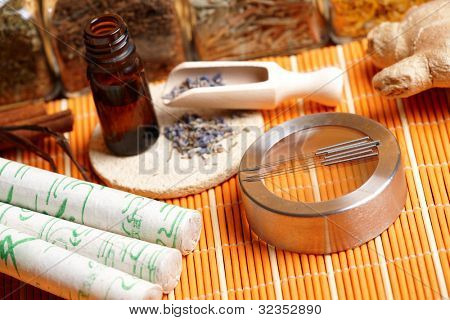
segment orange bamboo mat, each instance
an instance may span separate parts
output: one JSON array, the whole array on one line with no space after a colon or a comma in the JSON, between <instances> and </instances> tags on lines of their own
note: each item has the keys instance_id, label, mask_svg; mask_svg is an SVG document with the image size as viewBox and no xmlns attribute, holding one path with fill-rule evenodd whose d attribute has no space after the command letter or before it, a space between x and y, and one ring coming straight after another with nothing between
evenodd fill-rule
<instances>
[{"instance_id":1,"label":"orange bamboo mat","mask_svg":"<svg viewBox=\"0 0 450 320\"><path fill-rule=\"evenodd\" d=\"M336 65L348 70L344 98L337 111L352 112L375 119L390 129L398 139L402 150L408 188L408 198L404 209L397 221L378 237L357 248L329 255L304 255L276 249L261 241L249 231L235 177L214 188L195 195L169 201L175 204L199 210L203 215L204 226L198 246L194 253L183 258L183 269L180 285L164 299L439 299L448 297L450 286L450 207L449 203L450 175L449 171L450 151L449 137L450 133L450 93L443 90L433 90L408 99L386 100L375 93L369 82L376 70L365 56L366 42L355 42L347 45L313 50L296 56L268 58L291 70L308 71L324 66ZM68 135L77 159L88 166L87 149L90 134L97 121L94 105L90 96L50 103L48 107L53 110L69 108L74 112L76 120L74 131ZM275 110L263 113L267 129L289 119L306 114L333 111L313 102L289 101ZM27 286L7 276L0 275L0 297L13 298L46 299L55 297L32 287ZM56 157L60 172L80 178L76 169L51 141L43 141L44 146ZM8 152L3 156L48 169L47 164L26 152ZM339 196L341 191L326 186L327 175L318 174L319 186L317 196L323 199ZM280 178L279 185L290 190L296 180ZM310 191L305 191L303 195L306 199L314 196Z\"/></svg>"}]
</instances>

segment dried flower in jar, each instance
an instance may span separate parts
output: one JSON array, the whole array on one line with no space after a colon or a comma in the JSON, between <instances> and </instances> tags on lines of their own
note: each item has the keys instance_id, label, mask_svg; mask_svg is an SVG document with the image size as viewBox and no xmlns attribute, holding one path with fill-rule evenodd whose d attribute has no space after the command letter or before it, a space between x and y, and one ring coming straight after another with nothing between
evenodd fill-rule
<instances>
[{"instance_id":1,"label":"dried flower in jar","mask_svg":"<svg viewBox=\"0 0 450 320\"><path fill-rule=\"evenodd\" d=\"M190 0L192 6L195 13L195 25L193 30L195 44L199 57L204 60L229 59L245 59L268 55L290 53L303 49L323 44L327 38L325 24L313 0L254 0L250 1L244 0Z\"/></svg>"}]
</instances>

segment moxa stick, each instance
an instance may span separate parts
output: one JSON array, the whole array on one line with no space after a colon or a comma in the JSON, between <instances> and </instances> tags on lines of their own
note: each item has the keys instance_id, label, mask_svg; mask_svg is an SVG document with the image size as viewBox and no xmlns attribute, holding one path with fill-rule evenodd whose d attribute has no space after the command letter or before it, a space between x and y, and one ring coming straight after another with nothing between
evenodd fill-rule
<instances>
[{"instance_id":1,"label":"moxa stick","mask_svg":"<svg viewBox=\"0 0 450 320\"><path fill-rule=\"evenodd\" d=\"M137 278L115 269L105 266L85 257L58 247L49 243L0 224L0 272L4 273L15 278L66 299L131 299L135 300L148 299L162 299L162 290L160 286Z\"/></svg>"},{"instance_id":2,"label":"moxa stick","mask_svg":"<svg viewBox=\"0 0 450 320\"><path fill-rule=\"evenodd\" d=\"M7 226L45 241L67 250L72 251L95 261L122 271L139 278L160 285L165 293L171 292L179 282L182 267L181 254L178 250L119 235L85 226L25 209L5 204L0 202L0 224Z\"/></svg>"},{"instance_id":3,"label":"moxa stick","mask_svg":"<svg viewBox=\"0 0 450 320\"><path fill-rule=\"evenodd\" d=\"M29 166L16 162L0 158L0 201L6 203L77 223L99 229L161 245L178 249L184 254L188 253L194 249L198 242L201 230L201 214L197 211L183 208L125 192Z\"/></svg>"}]
</instances>

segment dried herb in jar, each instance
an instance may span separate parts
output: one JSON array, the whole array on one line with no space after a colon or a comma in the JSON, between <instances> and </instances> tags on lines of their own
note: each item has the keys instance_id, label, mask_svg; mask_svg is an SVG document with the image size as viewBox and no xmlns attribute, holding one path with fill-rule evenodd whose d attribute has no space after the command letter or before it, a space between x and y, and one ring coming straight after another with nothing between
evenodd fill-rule
<instances>
[{"instance_id":1,"label":"dried herb in jar","mask_svg":"<svg viewBox=\"0 0 450 320\"><path fill-rule=\"evenodd\" d=\"M0 2L0 105L11 104L28 100L42 99L48 95L53 91L53 77L48 64L41 35L39 31L40 24L38 2L27 0L11 0Z\"/></svg>"},{"instance_id":2,"label":"dried herb in jar","mask_svg":"<svg viewBox=\"0 0 450 320\"><path fill-rule=\"evenodd\" d=\"M343 0L330 0L330 9L331 23L333 34L333 39L337 42L343 42L348 39L349 40L365 36L372 28L384 21L400 21L409 8L415 5L419 5L429 0Z\"/></svg>"},{"instance_id":3,"label":"dried herb in jar","mask_svg":"<svg viewBox=\"0 0 450 320\"><path fill-rule=\"evenodd\" d=\"M83 42L83 28L92 17L110 13L115 13L121 16L128 26L130 33L134 40L139 55L142 59L148 80L155 80L164 76L176 65L185 60L185 55L181 29L173 1L159 0L57 0L53 6L44 1L47 4L43 12L47 14L53 9L53 15L46 17L46 25L58 40L53 39L53 44L61 70L61 77L65 88L68 93L75 93L88 86L85 73L86 65L82 55L84 51Z\"/></svg>"},{"instance_id":4,"label":"dried herb in jar","mask_svg":"<svg viewBox=\"0 0 450 320\"><path fill-rule=\"evenodd\" d=\"M322 45L327 39L325 24L317 8L314 0L190 0L195 16L195 25L193 31L195 44L199 57L204 60L229 59L247 59L268 55L292 53L301 49Z\"/></svg>"}]
</instances>

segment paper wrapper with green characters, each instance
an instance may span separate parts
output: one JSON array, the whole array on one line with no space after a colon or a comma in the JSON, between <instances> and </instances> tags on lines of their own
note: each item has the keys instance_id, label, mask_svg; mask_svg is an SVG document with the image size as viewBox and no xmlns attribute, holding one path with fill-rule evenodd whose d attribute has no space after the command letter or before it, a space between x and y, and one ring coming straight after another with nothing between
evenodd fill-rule
<instances>
[{"instance_id":1,"label":"paper wrapper with green characters","mask_svg":"<svg viewBox=\"0 0 450 320\"><path fill-rule=\"evenodd\" d=\"M165 246L179 249L183 254L188 253L196 247L201 231L201 214L197 211L183 208L92 183L79 180L55 173L28 166L20 163L0 158L0 201L17 206L95 228L154 243Z\"/></svg>"},{"instance_id":2,"label":"paper wrapper with green characters","mask_svg":"<svg viewBox=\"0 0 450 320\"><path fill-rule=\"evenodd\" d=\"M129 275L121 271L105 266L87 258L26 234L0 224L0 272L8 275L66 299L162 299L162 290L160 286Z\"/></svg>"},{"instance_id":3,"label":"paper wrapper with green characters","mask_svg":"<svg viewBox=\"0 0 450 320\"><path fill-rule=\"evenodd\" d=\"M181 255L180 251L173 249L104 231L85 226L25 209L5 204L0 202L0 224L7 226L60 247L77 253L95 261L114 268L148 281L160 285L165 293L172 291L179 282L182 266Z\"/></svg>"}]
</instances>

